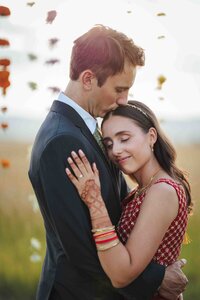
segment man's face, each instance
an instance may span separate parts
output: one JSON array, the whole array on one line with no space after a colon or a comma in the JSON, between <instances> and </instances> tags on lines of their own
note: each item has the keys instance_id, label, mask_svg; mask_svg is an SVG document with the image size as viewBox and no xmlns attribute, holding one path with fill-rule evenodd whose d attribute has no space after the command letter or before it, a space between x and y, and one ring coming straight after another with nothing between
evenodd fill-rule
<instances>
[{"instance_id":1,"label":"man's face","mask_svg":"<svg viewBox=\"0 0 200 300\"><path fill-rule=\"evenodd\" d=\"M97 79L93 87L91 95L91 99L89 102L89 113L95 117L104 117L107 112L116 108L120 105L125 105L127 102L129 89L130 89L134 82L136 74L136 68L127 63L126 62L125 67L123 72L113 76L107 78L106 82L99 88L97 84Z\"/></svg>"}]
</instances>

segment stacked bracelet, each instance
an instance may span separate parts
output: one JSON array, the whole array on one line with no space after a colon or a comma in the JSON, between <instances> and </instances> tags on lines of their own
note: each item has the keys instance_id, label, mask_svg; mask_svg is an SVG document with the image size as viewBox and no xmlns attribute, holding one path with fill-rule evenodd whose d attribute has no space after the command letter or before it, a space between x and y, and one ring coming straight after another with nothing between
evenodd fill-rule
<instances>
[{"instance_id":1,"label":"stacked bracelet","mask_svg":"<svg viewBox=\"0 0 200 300\"><path fill-rule=\"evenodd\" d=\"M104 251L110 249L114 247L120 243L120 242L117 238L117 241L112 242L106 245L107 244L103 245L100 246L99 244L97 247L97 251Z\"/></svg>"},{"instance_id":2,"label":"stacked bracelet","mask_svg":"<svg viewBox=\"0 0 200 300\"><path fill-rule=\"evenodd\" d=\"M93 235L96 245L98 251L102 251L110 249L115 246L119 244L120 242L117 235L115 230L115 226L108 226L108 227L93 229L92 228Z\"/></svg>"},{"instance_id":3,"label":"stacked bracelet","mask_svg":"<svg viewBox=\"0 0 200 300\"><path fill-rule=\"evenodd\" d=\"M107 232L109 230L114 230L115 228L115 226L107 226L109 227L97 228L93 228L91 231L94 233L103 232Z\"/></svg>"}]
</instances>

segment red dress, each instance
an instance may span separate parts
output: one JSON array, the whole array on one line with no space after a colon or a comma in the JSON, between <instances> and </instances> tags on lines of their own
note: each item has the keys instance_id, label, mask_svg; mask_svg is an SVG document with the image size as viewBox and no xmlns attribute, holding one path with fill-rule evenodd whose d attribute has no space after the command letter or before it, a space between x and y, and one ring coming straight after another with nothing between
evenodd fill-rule
<instances>
[{"instance_id":1,"label":"red dress","mask_svg":"<svg viewBox=\"0 0 200 300\"><path fill-rule=\"evenodd\" d=\"M183 240L186 229L188 217L187 208L187 202L185 193L183 187L178 183L173 180L169 179L162 178L158 180L153 184L159 184L160 182L164 182L172 186L176 191L178 197L179 205L178 214L169 227L163 238L161 243L156 252L153 258L154 261L162 265L167 266L172 263L176 261L180 253L181 248L181 244ZM122 201L122 214L117 227L118 234L123 244L125 244L137 220L140 210L140 208L145 197L146 192L142 193L142 194L135 198L134 197L135 189Z\"/></svg>"}]
</instances>

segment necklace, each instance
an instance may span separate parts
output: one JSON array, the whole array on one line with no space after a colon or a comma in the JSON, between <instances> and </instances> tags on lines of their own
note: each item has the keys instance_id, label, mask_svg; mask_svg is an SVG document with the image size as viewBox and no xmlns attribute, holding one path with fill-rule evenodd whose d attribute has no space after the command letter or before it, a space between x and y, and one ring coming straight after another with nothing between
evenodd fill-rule
<instances>
[{"instance_id":1,"label":"necklace","mask_svg":"<svg viewBox=\"0 0 200 300\"><path fill-rule=\"evenodd\" d=\"M135 198L136 198L146 191L148 187L149 188L151 186L152 182L156 176L160 171L162 169L160 169L152 176L151 176L150 180L147 185L141 188L139 188L139 185L137 188L135 192Z\"/></svg>"}]
</instances>

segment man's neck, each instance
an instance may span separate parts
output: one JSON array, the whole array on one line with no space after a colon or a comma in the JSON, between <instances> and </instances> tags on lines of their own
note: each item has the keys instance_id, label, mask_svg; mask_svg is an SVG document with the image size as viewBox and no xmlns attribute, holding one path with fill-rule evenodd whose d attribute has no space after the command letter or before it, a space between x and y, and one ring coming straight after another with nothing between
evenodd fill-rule
<instances>
[{"instance_id":1,"label":"man's neck","mask_svg":"<svg viewBox=\"0 0 200 300\"><path fill-rule=\"evenodd\" d=\"M65 95L75 102L81 107L88 112L87 102L87 98L86 100L84 93L81 91L80 84L78 81L74 81L70 80L64 92Z\"/></svg>"}]
</instances>

